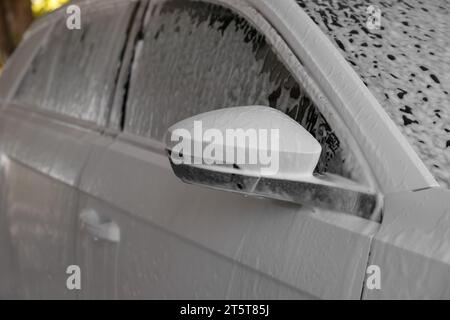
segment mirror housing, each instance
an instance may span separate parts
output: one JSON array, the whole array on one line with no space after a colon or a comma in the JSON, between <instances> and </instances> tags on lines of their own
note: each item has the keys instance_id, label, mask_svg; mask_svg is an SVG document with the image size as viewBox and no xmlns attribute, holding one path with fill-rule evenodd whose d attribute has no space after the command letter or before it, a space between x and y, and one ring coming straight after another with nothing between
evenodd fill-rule
<instances>
[{"instance_id":1,"label":"mirror housing","mask_svg":"<svg viewBox=\"0 0 450 320\"><path fill-rule=\"evenodd\" d=\"M285 114L273 108L261 106L249 106L221 109L204 113L181 121L169 128L166 137L166 148L173 171L184 182L227 191L314 206L354 215L373 220L379 220L380 196L349 180L335 175L327 174L315 175L314 170L319 160L322 148L318 141L303 127Z\"/></svg>"},{"instance_id":2,"label":"mirror housing","mask_svg":"<svg viewBox=\"0 0 450 320\"><path fill-rule=\"evenodd\" d=\"M311 176L318 162L321 152L321 146L310 133L296 122L283 113L273 108L256 106L221 109L201 114L182 121L169 128L166 138L166 149L176 153L174 157L182 153L183 157L183 163L214 166L214 170L227 172L229 167L239 167L241 173L253 176L274 176L285 179L295 179Z\"/></svg>"}]
</instances>

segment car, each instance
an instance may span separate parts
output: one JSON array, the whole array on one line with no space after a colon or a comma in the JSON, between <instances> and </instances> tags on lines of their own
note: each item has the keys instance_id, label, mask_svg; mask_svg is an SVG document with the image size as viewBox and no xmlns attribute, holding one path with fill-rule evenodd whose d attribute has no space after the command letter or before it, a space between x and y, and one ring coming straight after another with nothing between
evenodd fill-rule
<instances>
[{"instance_id":1,"label":"car","mask_svg":"<svg viewBox=\"0 0 450 320\"><path fill-rule=\"evenodd\" d=\"M448 80L450 62L445 51L448 5L411 1L389 5L381 1L207 0L78 0L35 22L7 64L0 80L0 297L27 299L359 299L450 298L450 228ZM269 177L258 172L261 168L232 163L225 166L175 161L197 155L178 150L174 142L190 137L195 144L194 120L220 133L232 128L279 129L280 148L257 145L258 151L279 151L279 170ZM67 25L77 12L81 23L79 28ZM228 141L217 142L209 147L228 147ZM436 28L424 23L435 20ZM420 26L410 21L420 17Z\"/></svg>"}]
</instances>

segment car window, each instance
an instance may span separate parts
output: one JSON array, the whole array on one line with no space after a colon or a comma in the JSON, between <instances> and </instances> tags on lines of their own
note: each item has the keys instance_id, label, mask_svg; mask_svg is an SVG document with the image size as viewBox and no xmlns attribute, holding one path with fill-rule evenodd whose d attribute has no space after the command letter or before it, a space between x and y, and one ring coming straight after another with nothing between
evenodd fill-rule
<instances>
[{"instance_id":1,"label":"car window","mask_svg":"<svg viewBox=\"0 0 450 320\"><path fill-rule=\"evenodd\" d=\"M11 92L17 84L23 74L26 70L26 66L31 60L36 49L49 30L49 26L43 26L37 29L36 29L31 32L27 32L24 38L21 42L19 46L14 52L12 56L8 59L4 69L0 74L0 100L6 100L12 92Z\"/></svg>"},{"instance_id":2,"label":"car window","mask_svg":"<svg viewBox=\"0 0 450 320\"><path fill-rule=\"evenodd\" d=\"M298 81L292 75L281 61L264 36L247 21L229 9L213 4L195 1L170 0L151 12L147 17L137 42L130 83L124 128L126 132L164 142L164 136L168 127L179 121L194 115L220 108L251 105L262 105L278 109L288 114L305 128L321 143L323 150L316 171L333 173L356 180L353 174L354 164L350 165L347 157L352 151L345 150L341 140L334 131Z\"/></svg>"},{"instance_id":3,"label":"car window","mask_svg":"<svg viewBox=\"0 0 450 320\"><path fill-rule=\"evenodd\" d=\"M14 100L21 104L51 111L79 119L104 124L108 116L108 110L115 87L115 80L120 64L130 17L134 4L124 3L100 8L92 8L88 6L81 8L81 29L68 30L65 17L56 22L47 42L43 44L33 61L15 95Z\"/></svg>"}]
</instances>

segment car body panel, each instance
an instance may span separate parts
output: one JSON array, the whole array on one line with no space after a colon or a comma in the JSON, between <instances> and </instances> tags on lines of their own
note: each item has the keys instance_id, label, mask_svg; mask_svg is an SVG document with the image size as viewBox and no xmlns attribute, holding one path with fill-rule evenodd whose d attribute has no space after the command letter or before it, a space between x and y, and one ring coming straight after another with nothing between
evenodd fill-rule
<instances>
[{"instance_id":1,"label":"car body panel","mask_svg":"<svg viewBox=\"0 0 450 320\"><path fill-rule=\"evenodd\" d=\"M381 274L381 290L364 290L364 299L450 299L450 190L442 188L431 188L423 190L403 192L387 196L385 200L385 211L387 215L374 239L369 264L380 266Z\"/></svg>"},{"instance_id":2,"label":"car body panel","mask_svg":"<svg viewBox=\"0 0 450 320\"><path fill-rule=\"evenodd\" d=\"M225 257L185 239L177 236L142 218L111 206L105 202L86 195L81 197L81 210L93 210L108 214L101 217L117 224L120 229L120 243L96 240L84 228L80 229L79 242L80 266L84 273L81 294L82 299L210 299L226 298L245 299L312 299L313 297L292 287L245 266L234 260Z\"/></svg>"},{"instance_id":3,"label":"car body panel","mask_svg":"<svg viewBox=\"0 0 450 320\"><path fill-rule=\"evenodd\" d=\"M14 285L1 287L0 296L7 298L15 297L28 298L74 298L75 294L67 290L65 283L66 276L65 269L75 261L75 232L74 227L78 204L78 183L82 169L88 158L91 145L85 142L90 140L88 130L81 130L17 108L5 108L0 119L1 145L1 168L2 178L0 191L2 206L1 216L3 227L7 226L6 238L0 247L2 258L2 267L10 271L2 273L2 277L12 277Z\"/></svg>"},{"instance_id":4,"label":"car body panel","mask_svg":"<svg viewBox=\"0 0 450 320\"><path fill-rule=\"evenodd\" d=\"M53 180L11 159L7 162L5 170L5 178L8 182L6 192L2 196L2 213L6 215L6 222L9 227L9 232L12 250L12 255L6 256L2 251L2 257L15 269L1 276L9 276L14 275L14 287L6 288L2 287L1 296L7 298L46 299L73 299L76 293L67 289L65 284L66 276L65 269L75 261L73 220L77 207L77 191L64 184Z\"/></svg>"}]
</instances>

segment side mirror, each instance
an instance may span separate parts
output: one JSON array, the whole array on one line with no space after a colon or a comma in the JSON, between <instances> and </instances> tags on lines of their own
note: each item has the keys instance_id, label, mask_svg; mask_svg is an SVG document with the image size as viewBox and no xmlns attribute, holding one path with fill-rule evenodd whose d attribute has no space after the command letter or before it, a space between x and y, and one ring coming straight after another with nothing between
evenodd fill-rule
<instances>
[{"instance_id":1,"label":"side mirror","mask_svg":"<svg viewBox=\"0 0 450 320\"><path fill-rule=\"evenodd\" d=\"M166 140L166 149L175 175L185 182L222 190L315 206L375 220L379 218L380 196L349 180L335 175L328 174L314 175L314 170L319 160L322 148L318 141L304 128L288 116L274 108L259 106L250 106L221 109L197 115L177 123L168 129Z\"/></svg>"}]
</instances>

